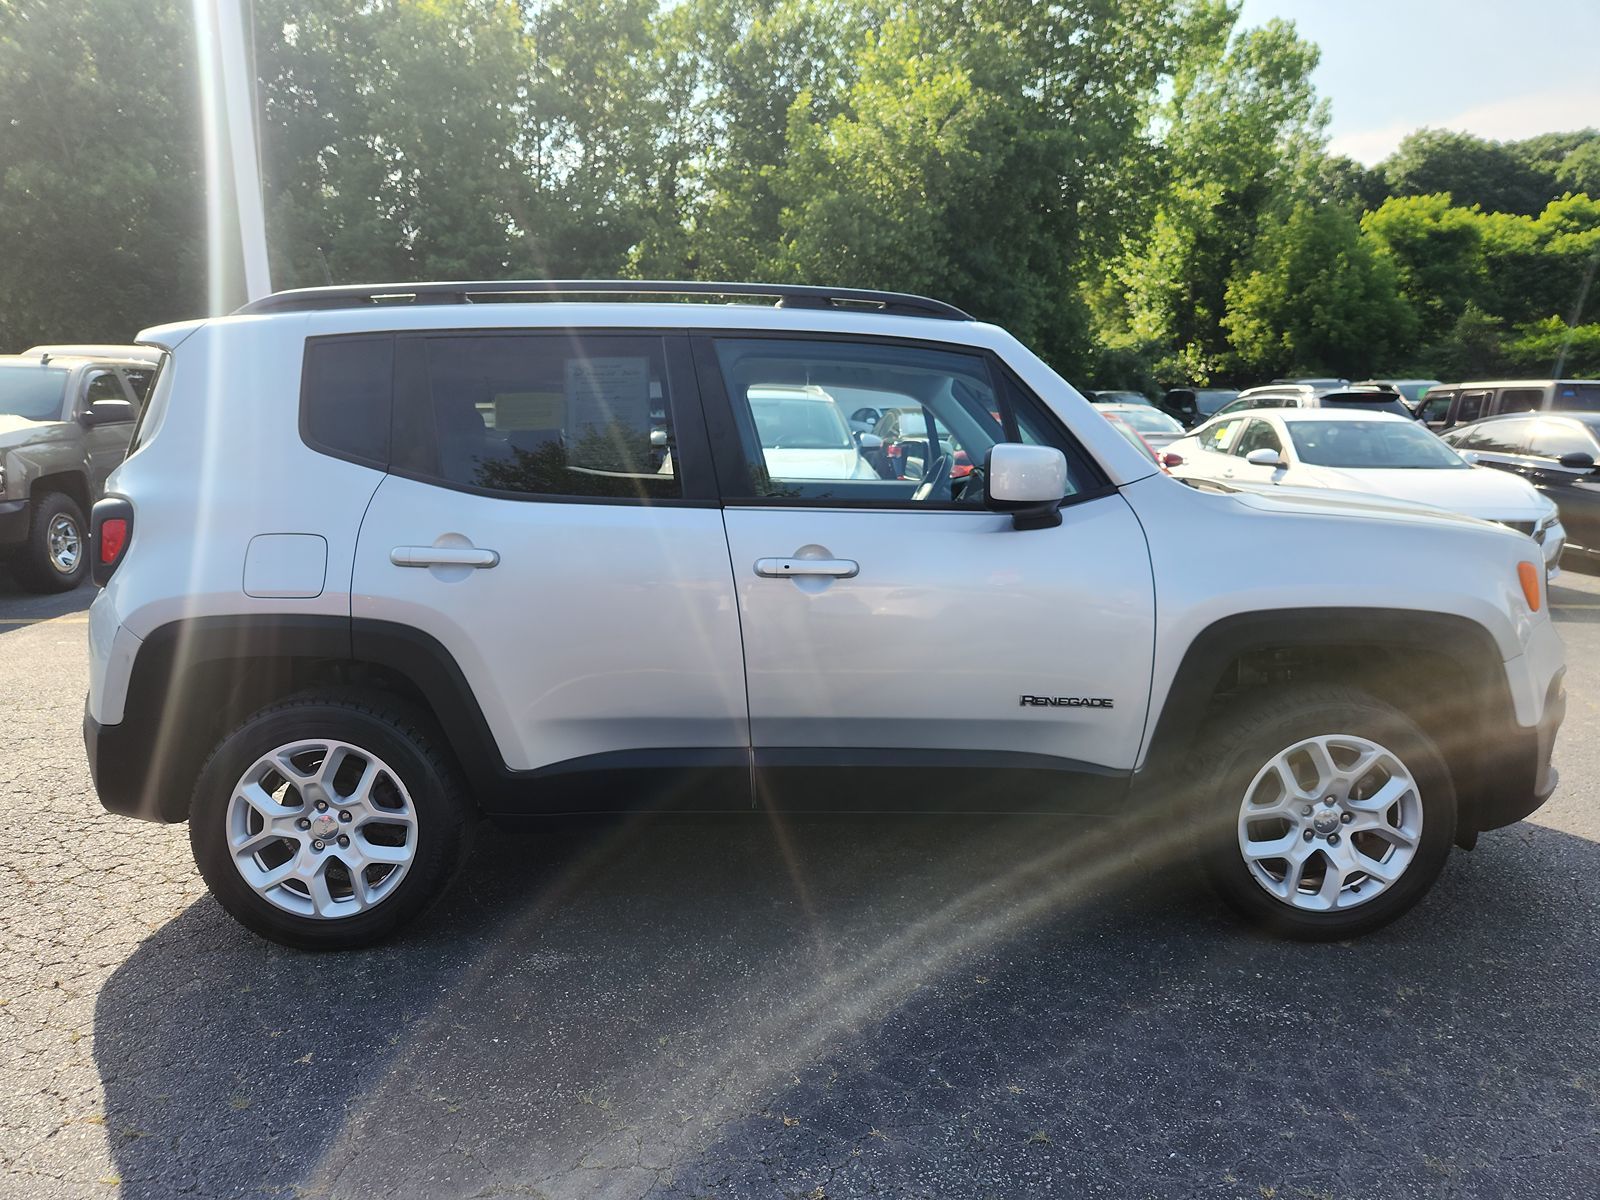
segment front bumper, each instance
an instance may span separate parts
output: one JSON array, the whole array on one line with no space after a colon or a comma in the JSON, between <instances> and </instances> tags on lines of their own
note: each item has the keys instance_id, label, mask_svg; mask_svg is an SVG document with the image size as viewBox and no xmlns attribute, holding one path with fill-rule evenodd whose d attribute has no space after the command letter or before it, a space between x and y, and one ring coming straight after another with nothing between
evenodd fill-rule
<instances>
[{"instance_id":1,"label":"front bumper","mask_svg":"<svg viewBox=\"0 0 1600 1200\"><path fill-rule=\"evenodd\" d=\"M21 545L27 540L30 529L30 504L25 498L21 500L0 501L0 549L12 548Z\"/></svg>"},{"instance_id":2,"label":"front bumper","mask_svg":"<svg viewBox=\"0 0 1600 1200\"><path fill-rule=\"evenodd\" d=\"M1512 824L1533 813L1549 799L1558 784L1558 775L1552 763L1553 747L1567 708L1563 670L1551 680L1539 723L1531 728L1516 726L1496 748L1486 753L1479 791L1462 814L1463 823L1472 834Z\"/></svg>"}]
</instances>

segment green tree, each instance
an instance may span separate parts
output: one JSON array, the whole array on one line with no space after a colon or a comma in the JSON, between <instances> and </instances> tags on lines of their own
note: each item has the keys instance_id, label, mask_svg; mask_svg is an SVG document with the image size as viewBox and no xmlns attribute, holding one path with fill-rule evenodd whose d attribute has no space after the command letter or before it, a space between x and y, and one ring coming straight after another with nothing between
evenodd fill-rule
<instances>
[{"instance_id":1,"label":"green tree","mask_svg":"<svg viewBox=\"0 0 1600 1200\"><path fill-rule=\"evenodd\" d=\"M1600 199L1600 135L1574 149L1563 158L1556 168L1555 175L1558 184L1565 192L1586 194L1592 198Z\"/></svg>"},{"instance_id":2,"label":"green tree","mask_svg":"<svg viewBox=\"0 0 1600 1200\"><path fill-rule=\"evenodd\" d=\"M1355 219L1339 206L1300 203L1283 222L1268 224L1248 265L1228 286L1228 311L1222 322L1243 365L1259 373L1330 372L1360 377L1390 367L1398 355L1410 350L1416 319L1399 295L1395 267L1363 239Z\"/></svg>"},{"instance_id":3,"label":"green tree","mask_svg":"<svg viewBox=\"0 0 1600 1200\"><path fill-rule=\"evenodd\" d=\"M1448 193L1459 205L1480 207L1486 211L1531 215L1539 212L1556 193L1554 171L1522 156L1513 145L1490 141L1462 132L1425 128L1406 136L1394 153L1379 166L1395 196Z\"/></svg>"},{"instance_id":4,"label":"green tree","mask_svg":"<svg viewBox=\"0 0 1600 1200\"><path fill-rule=\"evenodd\" d=\"M205 309L204 224L192 34L188 4L160 0L0 0L0 347L18 349L37 341L127 341L143 326L200 315Z\"/></svg>"},{"instance_id":5,"label":"green tree","mask_svg":"<svg viewBox=\"0 0 1600 1200\"><path fill-rule=\"evenodd\" d=\"M1486 276L1483 249L1483 218L1477 211L1452 206L1447 195L1391 198L1362 219L1361 227L1379 253L1393 264L1401 292L1418 316L1418 334L1427 343L1447 335L1468 303L1482 292Z\"/></svg>"},{"instance_id":6,"label":"green tree","mask_svg":"<svg viewBox=\"0 0 1600 1200\"><path fill-rule=\"evenodd\" d=\"M1160 373L1172 379L1203 381L1227 370L1233 349L1223 322L1229 284L1269 215L1290 205L1316 171L1324 116L1309 79L1319 55L1287 22L1273 21L1261 28L1235 32L1236 11L1223 3L1202 3L1185 20L1183 51L1176 63L1171 96L1160 121L1166 178L1148 226L1123 223L1124 252L1115 264L1111 307L1101 304L1100 336L1113 345L1146 346Z\"/></svg>"}]
</instances>

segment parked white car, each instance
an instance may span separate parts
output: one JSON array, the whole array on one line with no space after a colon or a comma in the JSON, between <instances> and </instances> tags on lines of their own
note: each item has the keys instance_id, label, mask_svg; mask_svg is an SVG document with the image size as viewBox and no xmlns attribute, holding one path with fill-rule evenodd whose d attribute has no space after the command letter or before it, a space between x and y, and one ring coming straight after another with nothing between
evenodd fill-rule
<instances>
[{"instance_id":1,"label":"parked white car","mask_svg":"<svg viewBox=\"0 0 1600 1200\"><path fill-rule=\"evenodd\" d=\"M877 439L869 434L856 435L831 394L816 386L770 387L749 389L748 402L769 474L775 478L819 480L878 479L878 473L860 452L869 437L875 447Z\"/></svg>"},{"instance_id":2,"label":"parked white car","mask_svg":"<svg viewBox=\"0 0 1600 1200\"><path fill-rule=\"evenodd\" d=\"M1415 422L1385 413L1316 408L1255 411L1218 417L1167 448L1184 460L1170 472L1176 477L1236 484L1321 488L1367 493L1424 504L1508 526L1533 538L1539 544L1549 575L1556 576L1566 535L1556 505L1521 478L1486 468L1479 468Z\"/></svg>"}]
</instances>

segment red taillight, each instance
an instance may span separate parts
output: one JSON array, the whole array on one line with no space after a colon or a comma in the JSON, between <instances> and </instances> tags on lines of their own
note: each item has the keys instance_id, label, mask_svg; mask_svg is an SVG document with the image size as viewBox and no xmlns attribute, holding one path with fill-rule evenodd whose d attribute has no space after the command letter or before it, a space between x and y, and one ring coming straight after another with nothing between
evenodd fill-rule
<instances>
[{"instance_id":1,"label":"red taillight","mask_svg":"<svg viewBox=\"0 0 1600 1200\"><path fill-rule=\"evenodd\" d=\"M126 545L129 524L125 518L111 518L103 521L99 531L99 561L103 564L109 565L116 562Z\"/></svg>"}]
</instances>

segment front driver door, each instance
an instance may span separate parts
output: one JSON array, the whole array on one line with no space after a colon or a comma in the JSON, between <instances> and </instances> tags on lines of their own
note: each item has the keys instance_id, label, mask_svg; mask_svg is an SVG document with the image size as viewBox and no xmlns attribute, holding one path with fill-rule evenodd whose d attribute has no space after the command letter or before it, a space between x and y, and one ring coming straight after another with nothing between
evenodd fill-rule
<instances>
[{"instance_id":1,"label":"front driver door","mask_svg":"<svg viewBox=\"0 0 1600 1200\"><path fill-rule=\"evenodd\" d=\"M758 800L775 808L847 811L992 810L1104 811L1116 802L1136 757L1148 701L1153 633L1152 575L1145 540L1131 509L1070 443L1051 415L983 353L922 343L750 335L699 339L695 356L712 432L742 626ZM779 471L750 414L750 391L793 385L879 394L882 408L922 409L949 432L948 444L917 480L817 477ZM1023 531L982 505L982 466L988 449L999 440L1046 442L1071 451L1073 494L1058 527Z\"/></svg>"}]
</instances>

